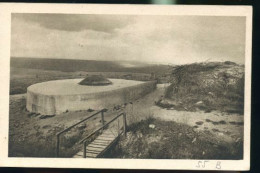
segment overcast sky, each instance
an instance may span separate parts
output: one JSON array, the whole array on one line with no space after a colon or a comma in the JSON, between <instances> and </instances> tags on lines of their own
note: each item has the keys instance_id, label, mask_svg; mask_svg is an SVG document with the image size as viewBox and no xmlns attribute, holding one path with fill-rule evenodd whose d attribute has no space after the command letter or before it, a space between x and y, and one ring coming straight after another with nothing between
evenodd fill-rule
<instances>
[{"instance_id":1,"label":"overcast sky","mask_svg":"<svg viewBox=\"0 0 260 173\"><path fill-rule=\"evenodd\" d=\"M245 17L229 17L197 16L154 16L120 15L88 15L66 14L12 14L11 39L11 57L20 57L49 58L76 59L99 60L118 60L141 61L168 64L182 64L208 60L213 61L232 61L244 64L245 48Z\"/></svg>"}]
</instances>

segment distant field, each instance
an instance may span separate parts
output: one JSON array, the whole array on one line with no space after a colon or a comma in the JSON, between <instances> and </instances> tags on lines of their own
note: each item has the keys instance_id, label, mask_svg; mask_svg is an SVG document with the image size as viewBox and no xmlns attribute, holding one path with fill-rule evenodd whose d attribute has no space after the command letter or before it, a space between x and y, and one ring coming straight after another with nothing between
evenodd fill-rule
<instances>
[{"instance_id":1,"label":"distant field","mask_svg":"<svg viewBox=\"0 0 260 173\"><path fill-rule=\"evenodd\" d=\"M54 71L71 72L81 71L94 72L122 72L145 73L149 73L164 74L168 71L169 67L168 65L151 64L138 62L116 61L118 62L108 61L83 60L62 59L58 59L26 58L16 58L12 57L11 60L11 67L31 69L54 70Z\"/></svg>"}]
</instances>

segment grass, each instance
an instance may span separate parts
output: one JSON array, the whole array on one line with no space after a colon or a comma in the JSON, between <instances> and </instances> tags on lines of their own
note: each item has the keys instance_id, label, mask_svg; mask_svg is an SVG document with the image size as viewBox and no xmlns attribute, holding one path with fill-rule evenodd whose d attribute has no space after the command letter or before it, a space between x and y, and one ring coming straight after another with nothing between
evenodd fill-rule
<instances>
[{"instance_id":1,"label":"grass","mask_svg":"<svg viewBox=\"0 0 260 173\"><path fill-rule=\"evenodd\" d=\"M194 128L187 125L181 124L175 122L165 121L158 120L151 117L141 121L134 124L130 125L128 129L127 138L123 139L111 152L106 155L107 158L125 158L148 159L218 159L224 159L222 160L231 159L243 159L243 149L242 140L235 143L230 143L224 142L219 139L214 135L208 131L202 132L195 131ZM151 124L155 125L155 128L149 128L150 123Z\"/></svg>"},{"instance_id":2,"label":"grass","mask_svg":"<svg viewBox=\"0 0 260 173\"><path fill-rule=\"evenodd\" d=\"M46 157L50 158L52 157L56 157L56 133L60 131L59 129L57 132L54 132L45 136L39 131L36 133L34 137L26 138L26 140L20 140L21 138L16 139L12 138L9 142L9 157ZM82 148L82 144L78 142L86 135L83 130L80 130L76 128L73 128L73 129L64 134L60 136L60 156L58 157L62 157L66 158L71 157L76 153Z\"/></svg>"},{"instance_id":3,"label":"grass","mask_svg":"<svg viewBox=\"0 0 260 173\"><path fill-rule=\"evenodd\" d=\"M23 141L16 139L12 139L16 141L9 140L9 150L8 148L9 153L9 157L54 157L55 155L55 139L51 137L43 138L44 137L38 138L31 137L29 140ZM39 136L40 136L39 132L38 135Z\"/></svg>"},{"instance_id":4,"label":"grass","mask_svg":"<svg viewBox=\"0 0 260 173\"><path fill-rule=\"evenodd\" d=\"M151 119L153 117L153 113L149 110L144 109L146 110L142 110L134 111L126 112L127 116L127 123L128 127L130 125L134 125L144 120Z\"/></svg>"}]
</instances>

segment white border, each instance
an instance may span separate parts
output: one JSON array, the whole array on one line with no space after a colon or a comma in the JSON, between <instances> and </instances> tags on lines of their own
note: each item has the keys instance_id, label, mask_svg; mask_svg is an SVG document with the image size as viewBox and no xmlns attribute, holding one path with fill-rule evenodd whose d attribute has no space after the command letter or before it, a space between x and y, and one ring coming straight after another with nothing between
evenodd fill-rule
<instances>
[{"instance_id":1,"label":"white border","mask_svg":"<svg viewBox=\"0 0 260 173\"><path fill-rule=\"evenodd\" d=\"M8 158L8 125L9 103L10 45L11 13L46 13L89 14L121 14L156 15L196 15L219 16L246 16L246 36L245 85L245 104L244 127L244 160L235 160L221 161L221 170L250 170L250 148L251 92L251 65L252 31L252 6L197 6L177 5L173 6L163 5L118 5L94 4L50 4L0 3L0 62L1 66L0 71L0 81L2 81L0 88L2 93L0 97L0 166L11 167L30 167L75 168L89 168L140 169L174 169L178 170L182 169L189 170L219 170L215 167L218 160L208 160L206 168L197 168L196 166L199 160L160 160L138 159L81 159L49 158Z\"/></svg>"}]
</instances>

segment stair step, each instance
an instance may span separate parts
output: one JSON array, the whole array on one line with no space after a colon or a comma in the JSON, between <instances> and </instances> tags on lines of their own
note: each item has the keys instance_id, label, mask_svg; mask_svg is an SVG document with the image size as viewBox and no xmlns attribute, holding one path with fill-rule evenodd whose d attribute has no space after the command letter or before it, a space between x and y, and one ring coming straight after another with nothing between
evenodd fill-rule
<instances>
[{"instance_id":1,"label":"stair step","mask_svg":"<svg viewBox=\"0 0 260 173\"><path fill-rule=\"evenodd\" d=\"M83 158L83 152L81 151L79 152L72 157L74 158Z\"/></svg>"},{"instance_id":2,"label":"stair step","mask_svg":"<svg viewBox=\"0 0 260 173\"><path fill-rule=\"evenodd\" d=\"M89 152L93 152L91 151L96 152L100 152L104 150L104 148L96 148L87 146L86 150L87 154Z\"/></svg>"},{"instance_id":3,"label":"stair step","mask_svg":"<svg viewBox=\"0 0 260 173\"><path fill-rule=\"evenodd\" d=\"M98 146L106 146L110 143L104 143L94 142L90 144L92 144Z\"/></svg>"},{"instance_id":4,"label":"stair step","mask_svg":"<svg viewBox=\"0 0 260 173\"><path fill-rule=\"evenodd\" d=\"M73 158L83 158L83 156L75 155L74 154Z\"/></svg>"},{"instance_id":5,"label":"stair step","mask_svg":"<svg viewBox=\"0 0 260 173\"><path fill-rule=\"evenodd\" d=\"M106 145L110 144L111 141L114 141L112 140L107 140L99 139L95 139L97 140L93 141L93 143L97 143Z\"/></svg>"},{"instance_id":6,"label":"stair step","mask_svg":"<svg viewBox=\"0 0 260 173\"><path fill-rule=\"evenodd\" d=\"M106 130L108 131L103 131L102 134L117 134L119 132L116 130Z\"/></svg>"},{"instance_id":7,"label":"stair step","mask_svg":"<svg viewBox=\"0 0 260 173\"><path fill-rule=\"evenodd\" d=\"M92 158L96 158L98 155L99 154L87 153L86 152L86 157Z\"/></svg>"},{"instance_id":8,"label":"stair step","mask_svg":"<svg viewBox=\"0 0 260 173\"><path fill-rule=\"evenodd\" d=\"M110 131L103 131L102 134L114 134L118 132L114 130L115 131L108 130Z\"/></svg>"},{"instance_id":9,"label":"stair step","mask_svg":"<svg viewBox=\"0 0 260 173\"><path fill-rule=\"evenodd\" d=\"M110 138L114 138L118 136L113 135L109 135L103 134L99 136L101 137Z\"/></svg>"},{"instance_id":10,"label":"stair step","mask_svg":"<svg viewBox=\"0 0 260 173\"><path fill-rule=\"evenodd\" d=\"M81 151L76 154L77 155L83 155L83 151Z\"/></svg>"},{"instance_id":11,"label":"stair step","mask_svg":"<svg viewBox=\"0 0 260 173\"><path fill-rule=\"evenodd\" d=\"M112 139L105 138L101 137L97 137L99 138L95 138L97 139L93 141L101 141L105 142L109 141L113 141L114 138Z\"/></svg>"},{"instance_id":12,"label":"stair step","mask_svg":"<svg viewBox=\"0 0 260 173\"><path fill-rule=\"evenodd\" d=\"M113 139L111 140L112 139L108 139L100 138L100 137L96 139L92 142L100 142L107 143L111 141L113 141Z\"/></svg>"},{"instance_id":13,"label":"stair step","mask_svg":"<svg viewBox=\"0 0 260 173\"><path fill-rule=\"evenodd\" d=\"M103 133L101 134L103 135L115 135L119 132L105 132Z\"/></svg>"},{"instance_id":14,"label":"stair step","mask_svg":"<svg viewBox=\"0 0 260 173\"><path fill-rule=\"evenodd\" d=\"M91 144L86 147L98 148L102 148L105 149L106 147L106 145L99 145Z\"/></svg>"}]
</instances>

